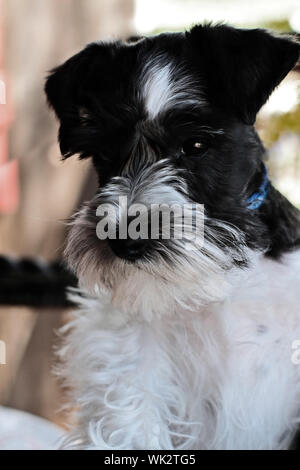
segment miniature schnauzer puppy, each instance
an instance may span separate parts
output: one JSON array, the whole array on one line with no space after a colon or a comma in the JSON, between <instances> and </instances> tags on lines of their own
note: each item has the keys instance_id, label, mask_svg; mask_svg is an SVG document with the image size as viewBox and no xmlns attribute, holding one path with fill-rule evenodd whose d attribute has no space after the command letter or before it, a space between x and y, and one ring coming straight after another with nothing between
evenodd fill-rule
<instances>
[{"instance_id":1,"label":"miniature schnauzer puppy","mask_svg":"<svg viewBox=\"0 0 300 470\"><path fill-rule=\"evenodd\" d=\"M300 356L297 352L300 336L300 213L271 185L264 162L266 153L254 127L257 112L299 59L299 44L290 37L275 35L260 29L237 29L229 26L204 24L182 33L169 33L126 41L92 43L52 72L46 82L47 97L60 122L59 141L63 158L79 153L80 158L91 158L99 179L98 193L75 216L68 236L65 259L79 279L80 291L71 293L79 306L71 322L65 327L66 339L59 353L63 363L61 373L70 392L70 405L77 410L77 423L64 442L63 448L100 449L284 449L290 446L300 418ZM137 221L129 211L132 205L144 206L144 227L152 229L151 209L158 215L158 232L152 237L137 229L135 235L120 236L121 228ZM187 226L183 237L163 237L162 208L173 204L180 208L187 206L192 216L187 224L175 214L169 216L169 225L175 230L182 224ZM112 221L102 210L110 205L116 215L114 236L100 237L99 223ZM198 214L203 223L196 227L194 216Z\"/></svg>"}]
</instances>

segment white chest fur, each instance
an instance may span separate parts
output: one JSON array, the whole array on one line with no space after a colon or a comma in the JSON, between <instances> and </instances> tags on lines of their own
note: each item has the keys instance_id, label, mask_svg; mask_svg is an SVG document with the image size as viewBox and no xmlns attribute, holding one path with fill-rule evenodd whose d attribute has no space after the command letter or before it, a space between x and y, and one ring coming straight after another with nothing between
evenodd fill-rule
<instances>
[{"instance_id":1,"label":"white chest fur","mask_svg":"<svg viewBox=\"0 0 300 470\"><path fill-rule=\"evenodd\" d=\"M289 444L300 415L300 366L292 362L293 342L300 339L300 251L288 255L279 263L261 257L250 271L243 274L229 297L223 302L215 303L197 312L186 311L157 318L152 318L151 322L135 318L128 321L122 313L113 308L108 297L83 300L69 327L68 339L60 354L66 364L62 373L67 383L74 390L70 402L79 404L78 426L64 445L84 448L115 449L263 449L286 448Z\"/></svg>"}]
</instances>

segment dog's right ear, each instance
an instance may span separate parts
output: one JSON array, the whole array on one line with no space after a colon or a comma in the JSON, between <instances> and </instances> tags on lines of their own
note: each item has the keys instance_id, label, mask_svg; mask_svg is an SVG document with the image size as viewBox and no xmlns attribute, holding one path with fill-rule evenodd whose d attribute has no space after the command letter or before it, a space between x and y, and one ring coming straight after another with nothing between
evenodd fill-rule
<instances>
[{"instance_id":1,"label":"dog's right ear","mask_svg":"<svg viewBox=\"0 0 300 470\"><path fill-rule=\"evenodd\" d=\"M96 61L99 62L103 52L103 48L101 44L94 43L89 45L77 54L73 56L61 65L52 70L46 80L45 89L49 105L53 108L57 116L60 120L73 114L77 112L82 99L81 95L84 84L95 65Z\"/></svg>"},{"instance_id":2,"label":"dog's right ear","mask_svg":"<svg viewBox=\"0 0 300 470\"><path fill-rule=\"evenodd\" d=\"M45 91L49 106L54 110L60 122L59 134L58 138L63 159L78 153L82 159L89 156L89 128L85 125L88 121L90 116L87 107L87 102L89 101L88 90L92 91L96 82L99 83L105 69L103 64L108 62L111 46L101 43L92 43L80 52L73 56L64 63L51 71L50 75L46 78Z\"/></svg>"},{"instance_id":3,"label":"dog's right ear","mask_svg":"<svg viewBox=\"0 0 300 470\"><path fill-rule=\"evenodd\" d=\"M135 44L127 45L121 41L101 42L93 43L52 71L46 80L45 89L49 105L53 108L60 122L58 138L63 159L76 154L81 158L93 157L98 148L106 123L99 117L106 114L113 104L111 96L117 99L118 92L120 96L122 86L127 87L128 83L125 79L128 75L128 70L135 66L136 54Z\"/></svg>"},{"instance_id":4,"label":"dog's right ear","mask_svg":"<svg viewBox=\"0 0 300 470\"><path fill-rule=\"evenodd\" d=\"M47 97L48 103L53 109L60 120L74 110L76 106L76 91L79 83L82 67L85 61L85 51L81 51L81 52L71 57L71 58L61 65L52 70L47 78L45 86L45 92Z\"/></svg>"},{"instance_id":5,"label":"dog's right ear","mask_svg":"<svg viewBox=\"0 0 300 470\"><path fill-rule=\"evenodd\" d=\"M83 83L92 59L95 54L95 49L96 45L92 45L73 56L64 63L51 71L46 80L45 88L48 104L54 111L60 122L58 138L60 145L60 149L64 159L78 152L72 146L72 134L80 125L80 107L82 87Z\"/></svg>"}]
</instances>

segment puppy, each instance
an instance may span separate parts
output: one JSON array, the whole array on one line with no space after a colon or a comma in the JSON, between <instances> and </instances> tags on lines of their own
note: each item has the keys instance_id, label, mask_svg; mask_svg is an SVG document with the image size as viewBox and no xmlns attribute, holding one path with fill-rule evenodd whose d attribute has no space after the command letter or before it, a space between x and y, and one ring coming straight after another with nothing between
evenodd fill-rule
<instances>
[{"instance_id":1,"label":"puppy","mask_svg":"<svg viewBox=\"0 0 300 470\"><path fill-rule=\"evenodd\" d=\"M91 158L99 178L99 190L74 218L67 242L65 260L79 279L80 291L71 295L79 305L73 319L65 328L66 340L59 353L64 365L61 373L70 391L70 406L77 406L77 424L63 444L64 448L103 449L284 449L290 446L300 415L300 367L294 355L300 336L300 213L271 184L264 163L266 153L254 127L256 115L273 90L293 67L299 58L299 45L290 38L258 29L236 29L229 26L204 24L183 33L169 33L127 42L93 43L54 70L47 79L46 95L60 122L59 141L63 158L79 153L80 158ZM188 223L173 212L169 218L170 237L164 237L163 206L188 207ZM138 222L130 211L133 205L146 208ZM149 236L153 212L158 214L156 236ZM184 226L183 237L173 236ZM124 236L120 236L121 226L128 229ZM101 233L109 226L106 239ZM113 208L109 215L102 209ZM134 235L128 230L134 224Z\"/></svg>"}]
</instances>

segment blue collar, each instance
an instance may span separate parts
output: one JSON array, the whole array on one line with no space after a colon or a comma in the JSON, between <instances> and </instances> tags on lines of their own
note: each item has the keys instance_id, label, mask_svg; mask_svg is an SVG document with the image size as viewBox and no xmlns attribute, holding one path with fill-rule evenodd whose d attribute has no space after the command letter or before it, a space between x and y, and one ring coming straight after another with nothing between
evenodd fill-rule
<instances>
[{"instance_id":1,"label":"blue collar","mask_svg":"<svg viewBox=\"0 0 300 470\"><path fill-rule=\"evenodd\" d=\"M259 208L265 200L269 190L269 182L268 173L266 168L264 164L262 163L263 167L263 171L264 175L263 180L257 192L253 193L247 200L247 208L251 210L254 210Z\"/></svg>"}]
</instances>

